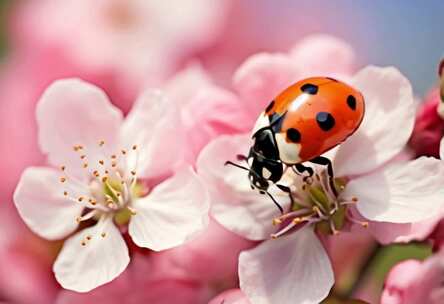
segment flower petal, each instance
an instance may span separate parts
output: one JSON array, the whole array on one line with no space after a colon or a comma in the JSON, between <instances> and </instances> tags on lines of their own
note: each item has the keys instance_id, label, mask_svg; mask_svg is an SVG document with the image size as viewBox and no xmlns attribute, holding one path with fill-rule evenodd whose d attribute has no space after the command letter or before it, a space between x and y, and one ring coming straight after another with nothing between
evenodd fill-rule
<instances>
[{"instance_id":1,"label":"flower petal","mask_svg":"<svg viewBox=\"0 0 444 304\"><path fill-rule=\"evenodd\" d=\"M197 167L198 173L204 180L209 190L212 207L211 212L215 219L221 224L229 230L239 235L252 240L262 240L267 238L277 229L272 224L272 220L280 215L279 211L268 196L260 194L257 190L250 189L250 183L247 172L236 167L223 165L228 160L235 160L237 154L247 153L250 140L248 135L239 135L237 136L221 136L206 146L202 151L197 162ZM288 207L289 203L288 195L271 186L270 190L279 202L283 208Z\"/></svg>"},{"instance_id":2,"label":"flower petal","mask_svg":"<svg viewBox=\"0 0 444 304\"><path fill-rule=\"evenodd\" d=\"M392 67L383 68L371 66L360 71L354 78L352 84L361 91L365 99L366 109L364 120L357 131L341 145L334 160L335 172L338 176L356 175L372 171L401 152L412 132L415 118L415 105L411 86L408 80L396 69Z\"/></svg>"},{"instance_id":3,"label":"flower petal","mask_svg":"<svg viewBox=\"0 0 444 304\"><path fill-rule=\"evenodd\" d=\"M356 196L359 200L357 204L358 211L365 217L371 220L395 223L408 223L421 221L432 217L439 213L443 207L444 187L444 162L434 158L421 157L415 160L402 164L393 165L383 170L379 170L372 174L351 180L344 191L344 197Z\"/></svg>"},{"instance_id":4,"label":"flower petal","mask_svg":"<svg viewBox=\"0 0 444 304\"><path fill-rule=\"evenodd\" d=\"M122 118L121 112L110 103L105 93L97 87L77 79L66 79L54 82L46 90L39 101L37 108L37 119L39 130L39 142L41 150L48 154L49 162L54 165L66 165L72 174L81 176L83 172L82 161L73 150L73 145L81 145L85 147L88 163L96 163L103 154L110 155L114 152L118 132ZM105 141L106 145L102 147L98 146L101 140Z\"/></svg>"},{"instance_id":5,"label":"flower petal","mask_svg":"<svg viewBox=\"0 0 444 304\"><path fill-rule=\"evenodd\" d=\"M184 143L184 134L179 111L176 104L171 102L159 91L152 91L150 90L143 93L137 100L122 126L120 135L122 144L128 149L134 145L139 145L138 158L129 156L129 164L130 168L136 168L138 176L145 177L157 177L165 174L172 170L174 165L178 164L182 159Z\"/></svg>"},{"instance_id":6,"label":"flower petal","mask_svg":"<svg viewBox=\"0 0 444 304\"><path fill-rule=\"evenodd\" d=\"M419 222L414 223L400 224L391 223L383 222L372 222L367 229L381 244L389 244L395 242L407 243L413 241L422 241L431 234L439 221L440 218L434 216L434 218Z\"/></svg>"},{"instance_id":7,"label":"flower petal","mask_svg":"<svg viewBox=\"0 0 444 304\"><path fill-rule=\"evenodd\" d=\"M286 54L277 54L261 53L252 56L245 61L238 69L235 73L233 81L234 86L251 114L252 125L257 117L276 95L297 80L292 60Z\"/></svg>"},{"instance_id":8,"label":"flower petal","mask_svg":"<svg viewBox=\"0 0 444 304\"><path fill-rule=\"evenodd\" d=\"M333 271L327 254L318 238L310 228L304 228L292 234L275 240L266 241L254 249L242 252L239 259L239 267L240 287L252 303L259 304L268 304L273 303L288 304L292 303L307 304L320 303L328 294L334 282Z\"/></svg>"},{"instance_id":9,"label":"flower petal","mask_svg":"<svg viewBox=\"0 0 444 304\"><path fill-rule=\"evenodd\" d=\"M190 167L180 171L164 182L155 187L153 191L146 197L135 201L134 204L137 214L132 218L129 224L129 233L136 244L141 247L145 247L157 251L163 250L180 245L193 238L207 227L209 221L208 212L209 208L208 195L202 183Z\"/></svg>"},{"instance_id":10,"label":"flower petal","mask_svg":"<svg viewBox=\"0 0 444 304\"><path fill-rule=\"evenodd\" d=\"M128 253L128 249L118 229L113 223L112 218L108 218L91 227L84 229L65 241L64 245L59 255L54 264L53 268L57 281L61 284L63 288L80 292L86 292L113 280L124 271L130 260ZM90 240L85 239L90 236ZM83 246L82 242L87 242ZM102 233L106 234L103 238Z\"/></svg>"},{"instance_id":11,"label":"flower petal","mask_svg":"<svg viewBox=\"0 0 444 304\"><path fill-rule=\"evenodd\" d=\"M81 214L83 207L75 202L69 200L63 195L64 191L68 191L71 196L77 197L81 195L84 190L73 185L62 185L59 180L61 175L54 169L38 167L30 167L24 171L18 184L14 194L14 202L22 218L32 231L44 238L52 240L63 238L75 230L78 225L76 218Z\"/></svg>"},{"instance_id":12,"label":"flower petal","mask_svg":"<svg viewBox=\"0 0 444 304\"><path fill-rule=\"evenodd\" d=\"M299 78L308 77L315 75L332 76L342 78L352 74L355 59L355 55L351 46L344 41L333 36L325 34L313 34L303 39L292 48L290 55L298 72Z\"/></svg>"}]
</instances>

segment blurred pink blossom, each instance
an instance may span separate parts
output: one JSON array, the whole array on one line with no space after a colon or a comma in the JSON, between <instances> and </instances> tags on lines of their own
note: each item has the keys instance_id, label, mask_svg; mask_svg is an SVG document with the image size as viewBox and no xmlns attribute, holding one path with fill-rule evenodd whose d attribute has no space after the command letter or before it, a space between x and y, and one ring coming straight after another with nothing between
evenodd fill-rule
<instances>
[{"instance_id":1,"label":"blurred pink blossom","mask_svg":"<svg viewBox=\"0 0 444 304\"><path fill-rule=\"evenodd\" d=\"M91 2L87 0L69 1L45 0L43 1L27 1L18 6L12 22L13 43L16 48L29 52L24 56L31 56L35 50L42 53L52 50L63 53L67 60L88 74L103 71L117 74L121 86L142 88L145 84L158 85L173 73L187 57L211 44L222 30L229 1L218 1L193 0L186 3L176 3L147 0L100 0Z\"/></svg>"},{"instance_id":2,"label":"blurred pink blossom","mask_svg":"<svg viewBox=\"0 0 444 304\"><path fill-rule=\"evenodd\" d=\"M415 260L407 260L400 263L393 267L386 279L385 286L381 299L381 304L416 304L420 303L435 304L444 303L444 288L442 285L442 279L444 275L444 257L443 252L439 252L423 262Z\"/></svg>"},{"instance_id":3,"label":"blurred pink blossom","mask_svg":"<svg viewBox=\"0 0 444 304\"><path fill-rule=\"evenodd\" d=\"M439 144L441 139L444 135L444 120L438 114L437 110L440 103L439 90L432 90L426 97L419 107L416 116L415 126L408 145L413 149L417 157L421 155L439 157Z\"/></svg>"},{"instance_id":4,"label":"blurred pink blossom","mask_svg":"<svg viewBox=\"0 0 444 304\"><path fill-rule=\"evenodd\" d=\"M351 83L361 91L366 99L367 115L358 131L337 149L331 152L336 177L346 182L337 198L324 183L325 170L319 171L319 177L312 186L322 188L328 200L327 205L334 202L344 204L346 221L350 224L358 223L352 213L359 213L371 221L370 227L377 226L379 222L407 223L420 221L431 217L442 208L443 200L444 164L434 158L422 158L402 164L392 164L383 169L376 170L386 164L403 149L412 131L414 119L414 101L410 83L400 72L393 68L367 67L350 79ZM224 167L224 162L248 150L250 144L247 136L222 136L209 144L202 152L197 161L198 174L208 183L212 204L212 213L216 220L230 230L251 240L265 240L272 235L277 239L264 242L254 249L241 253L239 265L240 287L251 301L258 304L271 302L288 303L309 301L318 302L326 297L334 281L329 259L322 245L309 224L318 222L314 212L307 220L308 224L295 233L286 233L302 222L295 221L302 210L287 213L280 217L278 211L267 197L251 190L249 180L245 172L237 169ZM283 75L277 72L288 65L270 65L268 70L247 69L243 73L244 84L254 84L249 88L257 100L264 100L264 95L275 89L272 82L259 86L259 91L254 90L257 79L265 79L270 75ZM300 179L293 176L284 177L280 183L294 188L293 192L296 196L296 201L301 200L308 204L313 198L308 197ZM287 210L290 202L286 195L273 185L269 190ZM331 232L336 233L335 222L329 220ZM294 288L294 282L298 282L298 287Z\"/></svg>"},{"instance_id":5,"label":"blurred pink blossom","mask_svg":"<svg viewBox=\"0 0 444 304\"><path fill-rule=\"evenodd\" d=\"M50 167L32 167L25 170L14 194L14 200L21 217L31 229L40 236L50 240L63 238L76 231L80 223L92 219L96 221L95 225L84 229L67 239L54 265L55 276L63 287L82 292L88 291L113 279L125 269L129 262L128 249L115 223L121 225L128 224L128 231L136 245L158 251L181 245L206 227L208 219L208 202L200 181L189 168L180 169L170 178L164 178L173 173L177 165L181 163L180 152L184 147L180 130L180 115L175 104L171 104L158 92L147 92L138 99L133 109L123 122L121 113L110 104L104 92L94 86L78 80L69 79L56 82L45 91L37 107L37 120L39 128L39 143L42 151L48 154L49 163L54 166L61 165L61 173Z\"/></svg>"}]
</instances>

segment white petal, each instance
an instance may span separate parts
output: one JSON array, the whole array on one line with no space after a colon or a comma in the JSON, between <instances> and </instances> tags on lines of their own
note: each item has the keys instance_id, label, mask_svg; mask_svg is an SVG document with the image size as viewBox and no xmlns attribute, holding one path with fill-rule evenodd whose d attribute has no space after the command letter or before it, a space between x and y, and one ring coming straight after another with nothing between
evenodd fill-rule
<instances>
[{"instance_id":1,"label":"white petal","mask_svg":"<svg viewBox=\"0 0 444 304\"><path fill-rule=\"evenodd\" d=\"M59 181L61 175L55 170L50 168L34 167L30 167L24 171L19 182L14 194L14 202L22 218L32 231L44 238L53 240L63 238L76 229L78 225L76 218L81 214L83 207L76 202L68 200L64 195L64 191L68 191L70 196L77 197L84 194L85 190L70 184L67 182L63 184Z\"/></svg>"},{"instance_id":2,"label":"white petal","mask_svg":"<svg viewBox=\"0 0 444 304\"><path fill-rule=\"evenodd\" d=\"M84 229L67 240L54 264L53 268L57 281L61 284L63 288L73 290L79 292L86 292L113 280L122 273L129 263L128 249L119 231L110 218L107 218L103 223L99 223L92 227ZM90 240L86 241L86 245L81 245L87 236L91 236ZM106 233L105 237L102 237L101 233Z\"/></svg>"},{"instance_id":3,"label":"white petal","mask_svg":"<svg viewBox=\"0 0 444 304\"><path fill-rule=\"evenodd\" d=\"M225 166L224 163L228 160L236 161L236 154L243 154L248 152L250 141L248 134L238 136L221 136L206 146L202 151L198 159L197 164L198 172L209 189L211 202L211 212L213 216L218 222L229 230L239 235L247 238L251 240L262 240L267 238L277 229L272 224L273 219L280 215L279 210L267 195L262 195L256 190L251 189L248 177L248 172L233 166ZM271 186L270 191L275 197L284 209L290 205L288 195ZM243 161L241 164L246 165Z\"/></svg>"},{"instance_id":4,"label":"white petal","mask_svg":"<svg viewBox=\"0 0 444 304\"><path fill-rule=\"evenodd\" d=\"M430 218L437 214L442 210L444 202L444 162L434 158L421 157L421 158L402 164L393 165L383 170L379 170L372 174L352 180L346 187L344 191L344 197L356 196L359 200L357 204L357 208L362 215L370 220L397 223L405 223L416 222Z\"/></svg>"},{"instance_id":5,"label":"white petal","mask_svg":"<svg viewBox=\"0 0 444 304\"><path fill-rule=\"evenodd\" d=\"M58 80L48 87L39 101L37 108L37 119L39 130L39 142L42 152L48 153L49 161L56 166L64 164L71 173L80 176L83 169L79 154L73 151L73 145L82 145L86 150L81 152L88 155L87 159L90 164L95 163L104 154L111 155L115 151L117 137L122 118L121 112L110 103L106 95L102 90L95 86L77 79ZM99 148L99 143L102 139L106 142L105 146Z\"/></svg>"},{"instance_id":6,"label":"white petal","mask_svg":"<svg viewBox=\"0 0 444 304\"><path fill-rule=\"evenodd\" d=\"M259 304L295 304L313 304L321 302L328 294L334 282L333 272L329 258L318 238L310 228L304 228L286 237L266 241L254 249L242 252L239 259L239 269L240 287L252 303Z\"/></svg>"},{"instance_id":7,"label":"white petal","mask_svg":"<svg viewBox=\"0 0 444 304\"><path fill-rule=\"evenodd\" d=\"M366 107L364 119L358 130L341 145L334 160L335 172L338 176L356 175L372 171L398 154L405 145L413 129L415 114L415 105L411 86L408 80L396 69L392 67L382 68L370 66L360 71L354 78L352 85L361 91L365 99Z\"/></svg>"},{"instance_id":8,"label":"white petal","mask_svg":"<svg viewBox=\"0 0 444 304\"><path fill-rule=\"evenodd\" d=\"M129 166L137 171L138 176L145 177L155 177L163 175L173 168L171 167L178 163L183 155L184 143L183 129L179 111L176 104L170 102L158 91L146 91L135 103L132 110L128 115L123 124L121 132L121 141L125 147L129 148L135 145L139 145L139 154L136 168L135 159L133 156L129 162Z\"/></svg>"},{"instance_id":9,"label":"white petal","mask_svg":"<svg viewBox=\"0 0 444 304\"><path fill-rule=\"evenodd\" d=\"M208 216L209 208L208 196L205 188L191 168L186 168L164 182L155 187L153 191L146 197L135 201L134 204L137 214L133 216L129 224L129 233L136 244L141 247L145 247L157 251L168 249L180 245L196 236L206 228L209 220Z\"/></svg>"}]
</instances>

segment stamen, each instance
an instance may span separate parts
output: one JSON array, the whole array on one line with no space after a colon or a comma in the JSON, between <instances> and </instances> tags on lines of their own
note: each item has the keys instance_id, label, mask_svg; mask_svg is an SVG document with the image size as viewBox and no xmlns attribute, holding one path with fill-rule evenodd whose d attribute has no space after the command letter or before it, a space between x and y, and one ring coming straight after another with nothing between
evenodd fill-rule
<instances>
[{"instance_id":1,"label":"stamen","mask_svg":"<svg viewBox=\"0 0 444 304\"><path fill-rule=\"evenodd\" d=\"M369 222L365 221L361 221L354 218L353 215L352 215L348 212L347 211L346 217L349 221L355 224L361 225L362 227L367 228L368 228L369 224Z\"/></svg>"},{"instance_id":2,"label":"stamen","mask_svg":"<svg viewBox=\"0 0 444 304\"><path fill-rule=\"evenodd\" d=\"M340 233L336 228L334 223L333 220L331 220L329 221L331 232L332 230L333 235L338 235Z\"/></svg>"},{"instance_id":3,"label":"stamen","mask_svg":"<svg viewBox=\"0 0 444 304\"><path fill-rule=\"evenodd\" d=\"M83 221L85 221L92 218L96 215L98 211L96 210L94 210L82 216L78 216L76 219L77 222L79 223Z\"/></svg>"},{"instance_id":4,"label":"stamen","mask_svg":"<svg viewBox=\"0 0 444 304\"><path fill-rule=\"evenodd\" d=\"M66 182L66 178L64 177L60 177L60 182L62 183Z\"/></svg>"},{"instance_id":5,"label":"stamen","mask_svg":"<svg viewBox=\"0 0 444 304\"><path fill-rule=\"evenodd\" d=\"M106 141L102 140L100 141L99 142L99 146L101 147L106 143L104 142Z\"/></svg>"},{"instance_id":6,"label":"stamen","mask_svg":"<svg viewBox=\"0 0 444 304\"><path fill-rule=\"evenodd\" d=\"M296 217L303 215L305 215L311 211L308 209L302 208L302 209L286 213L281 216L277 218L273 219L273 225L277 225L282 223L285 220L289 218Z\"/></svg>"},{"instance_id":7,"label":"stamen","mask_svg":"<svg viewBox=\"0 0 444 304\"><path fill-rule=\"evenodd\" d=\"M131 213L131 215L136 215L137 213L135 209L129 206L127 206L127 208Z\"/></svg>"}]
</instances>

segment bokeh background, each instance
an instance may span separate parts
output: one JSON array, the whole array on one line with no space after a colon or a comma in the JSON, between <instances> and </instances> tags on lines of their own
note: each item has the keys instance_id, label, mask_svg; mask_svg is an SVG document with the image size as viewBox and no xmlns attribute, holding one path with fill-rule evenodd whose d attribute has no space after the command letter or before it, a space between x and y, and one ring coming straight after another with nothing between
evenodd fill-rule
<instances>
[{"instance_id":1,"label":"bokeh background","mask_svg":"<svg viewBox=\"0 0 444 304\"><path fill-rule=\"evenodd\" d=\"M232 1L223 1L213 20L217 25L211 24L214 36L199 47L180 55L174 67L165 73L164 79L168 79L175 71L193 61L199 61L212 75L218 84L229 87L232 73L249 56L260 51L285 52L297 42L309 34L320 33L330 34L346 41L355 50L358 67L369 64L382 65L394 65L409 78L419 99L437 84L437 64L444 54L444 29L442 25L444 2L439 0L425 2L396 0L392 1L377 0L371 1L322 1L318 0L304 1L283 0L277 1L258 0ZM27 166L43 162L43 156L38 152L35 135L34 107L39 95L50 82L60 77L77 76L88 79L108 89L114 102L126 112L130 106L130 102L138 92L137 88L122 93L117 84L120 78L103 71L98 73L79 69L76 62L58 50L50 49L37 33L30 30L34 26L44 23L45 19L29 22L33 15L33 10L39 7L39 0L0 0L0 182L1 226L11 227L0 231L0 240L15 245L0 260L0 299L17 303L28 303L41 286L35 287L32 280L46 281L48 286L55 286L50 271L46 277L35 270L35 277L29 278L23 273L27 266L45 270L50 269L53 256L47 252L57 252L59 244L45 242L32 235L19 221L12 204L12 193L22 170ZM412 257L423 258L430 253L430 247L422 245L396 246L381 249L365 270L369 273L372 281L363 292L374 293L380 292L385 274L396 261ZM350 273L342 283L346 289L349 280L359 274ZM54 294L39 298L40 303L53 300ZM75 43L76 37L67 35L64 39ZM160 79L149 84L153 86L162 84ZM379 249L370 244L368 251ZM32 262L36 260L40 262L36 267ZM25 6L27 13L22 13Z\"/></svg>"}]
</instances>

